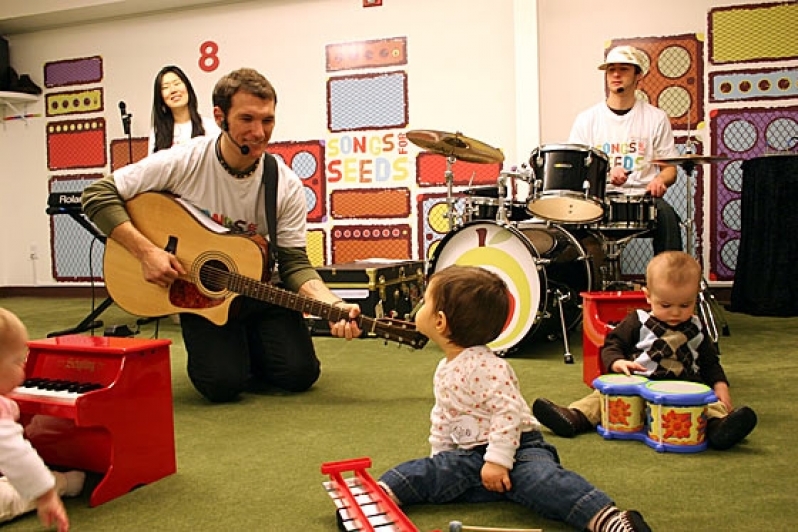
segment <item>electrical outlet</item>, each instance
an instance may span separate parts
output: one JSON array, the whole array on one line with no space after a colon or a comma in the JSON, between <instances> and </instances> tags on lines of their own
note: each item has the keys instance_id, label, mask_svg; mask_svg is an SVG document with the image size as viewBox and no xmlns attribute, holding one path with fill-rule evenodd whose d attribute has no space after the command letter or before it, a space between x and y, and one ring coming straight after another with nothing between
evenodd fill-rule
<instances>
[{"instance_id":1,"label":"electrical outlet","mask_svg":"<svg viewBox=\"0 0 798 532\"><path fill-rule=\"evenodd\" d=\"M37 243L34 242L30 244L29 251L29 258L32 260L38 260L39 257L38 252L38 247Z\"/></svg>"}]
</instances>

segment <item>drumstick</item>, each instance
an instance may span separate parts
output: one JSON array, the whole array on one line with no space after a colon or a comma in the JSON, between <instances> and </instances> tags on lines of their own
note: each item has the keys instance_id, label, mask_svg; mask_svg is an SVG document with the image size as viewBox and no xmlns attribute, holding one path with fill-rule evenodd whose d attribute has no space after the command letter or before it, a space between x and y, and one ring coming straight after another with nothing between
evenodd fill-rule
<instances>
[{"instance_id":1,"label":"drumstick","mask_svg":"<svg viewBox=\"0 0 798 532\"><path fill-rule=\"evenodd\" d=\"M464 525L459 521L451 521L449 525L449 532L462 532L466 531L479 532L543 532L542 529L514 528L481 527L479 526L468 526Z\"/></svg>"}]
</instances>

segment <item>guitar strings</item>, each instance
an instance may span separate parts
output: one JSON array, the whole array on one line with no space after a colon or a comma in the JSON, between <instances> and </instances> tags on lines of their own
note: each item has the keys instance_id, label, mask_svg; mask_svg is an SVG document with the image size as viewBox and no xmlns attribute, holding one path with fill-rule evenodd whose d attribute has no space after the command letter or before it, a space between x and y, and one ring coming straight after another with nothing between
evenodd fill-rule
<instances>
[{"instance_id":1,"label":"guitar strings","mask_svg":"<svg viewBox=\"0 0 798 532\"><path fill-rule=\"evenodd\" d=\"M192 268L187 268L189 281L198 286L208 287L206 281L225 289L238 293L234 290L230 290L230 281L237 281L245 287L255 288L257 294L261 294L265 297L269 291L278 296L264 300L273 304L285 299L293 299L299 302L305 311L313 312L316 308L320 310L329 309L338 311L342 320L346 316L345 311L333 305L319 301L309 297L274 286L256 281L240 274L205 265L196 271ZM378 319L360 314L358 318L358 324L370 326L365 329L374 332L380 329L382 337L395 340L401 343L415 343L392 331L396 327ZM402 322L404 330L411 332L415 331L414 323ZM181 261L184 267L188 265ZM397 323L401 320L391 320Z\"/></svg>"}]
</instances>

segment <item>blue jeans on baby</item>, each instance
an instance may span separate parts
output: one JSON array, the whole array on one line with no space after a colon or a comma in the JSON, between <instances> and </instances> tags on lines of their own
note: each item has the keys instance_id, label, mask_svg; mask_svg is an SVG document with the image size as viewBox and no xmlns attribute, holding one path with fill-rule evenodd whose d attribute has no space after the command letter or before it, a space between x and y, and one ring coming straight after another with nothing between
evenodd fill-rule
<instances>
[{"instance_id":1,"label":"blue jeans on baby","mask_svg":"<svg viewBox=\"0 0 798 532\"><path fill-rule=\"evenodd\" d=\"M455 502L476 503L508 500L516 502L534 511L543 517L564 522L580 530L586 529L589 522L600 510L613 502L606 494L596 488L581 476L565 469L560 464L556 449L545 441L538 430L523 433L521 443L516 453L514 466L510 473L512 488L509 492L501 493L489 491L482 486L481 474L486 446L441 452L431 457L404 462L381 476L380 481L387 485L403 505L426 503L438 504Z\"/></svg>"}]
</instances>

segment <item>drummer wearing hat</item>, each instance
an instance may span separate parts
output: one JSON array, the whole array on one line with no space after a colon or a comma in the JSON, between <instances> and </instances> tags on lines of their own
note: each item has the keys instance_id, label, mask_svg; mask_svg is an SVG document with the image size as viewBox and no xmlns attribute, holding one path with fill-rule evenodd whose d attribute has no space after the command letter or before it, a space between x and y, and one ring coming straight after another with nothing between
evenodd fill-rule
<instances>
[{"instance_id":1,"label":"drummer wearing hat","mask_svg":"<svg viewBox=\"0 0 798 532\"><path fill-rule=\"evenodd\" d=\"M607 95L604 101L580 113L573 124L568 143L588 145L608 154L610 171L608 176L607 193L634 196L650 194L657 209L656 227L652 233L654 254L667 250L682 250L680 219L675 211L662 197L668 188L675 183L677 175L675 166L650 164L651 160L678 156L669 119L665 112L636 97L636 90L640 79L644 76L643 53L631 46L619 46L610 50L605 60L597 69L604 71Z\"/></svg>"}]
</instances>

